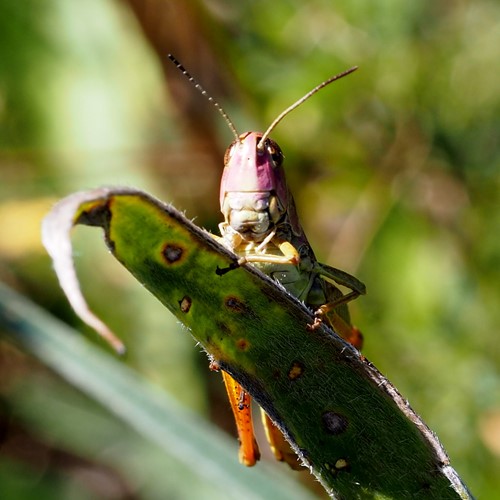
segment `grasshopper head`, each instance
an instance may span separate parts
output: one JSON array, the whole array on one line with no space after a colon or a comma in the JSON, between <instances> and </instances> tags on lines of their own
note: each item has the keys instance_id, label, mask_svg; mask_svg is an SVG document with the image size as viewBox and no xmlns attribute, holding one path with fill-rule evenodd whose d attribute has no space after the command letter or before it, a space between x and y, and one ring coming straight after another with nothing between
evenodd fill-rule
<instances>
[{"instance_id":1,"label":"grasshopper head","mask_svg":"<svg viewBox=\"0 0 500 500\"><path fill-rule=\"evenodd\" d=\"M262 241L274 227L286 211L288 204L288 191L282 166L283 155L277 143L270 139L265 139L264 144L259 145L263 133L249 132L243 134L229 146L225 154L224 162L225 166L221 182L220 198L221 210L228 225L246 240L251 241Z\"/></svg>"}]
</instances>

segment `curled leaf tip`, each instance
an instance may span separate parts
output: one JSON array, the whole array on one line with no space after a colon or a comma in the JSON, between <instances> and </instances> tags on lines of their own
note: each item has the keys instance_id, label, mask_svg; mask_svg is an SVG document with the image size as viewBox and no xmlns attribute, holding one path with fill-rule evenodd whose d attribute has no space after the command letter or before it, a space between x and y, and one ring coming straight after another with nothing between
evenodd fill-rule
<instances>
[{"instance_id":1,"label":"curled leaf tip","mask_svg":"<svg viewBox=\"0 0 500 500\"><path fill-rule=\"evenodd\" d=\"M125 354L127 349L126 348L122 341L118 338L112 334L112 338L108 339L106 339L113 349L114 349L116 353L120 355L124 355Z\"/></svg>"},{"instance_id":2,"label":"curled leaf tip","mask_svg":"<svg viewBox=\"0 0 500 500\"><path fill-rule=\"evenodd\" d=\"M123 343L89 308L82 294L73 261L70 233L75 221L78 217L80 208L83 203L106 198L108 192L105 188L88 192L76 193L58 202L44 219L42 223L42 242L53 261L53 265L61 287L66 295L75 312L85 323L91 327L119 354L123 354L126 350Z\"/></svg>"}]
</instances>

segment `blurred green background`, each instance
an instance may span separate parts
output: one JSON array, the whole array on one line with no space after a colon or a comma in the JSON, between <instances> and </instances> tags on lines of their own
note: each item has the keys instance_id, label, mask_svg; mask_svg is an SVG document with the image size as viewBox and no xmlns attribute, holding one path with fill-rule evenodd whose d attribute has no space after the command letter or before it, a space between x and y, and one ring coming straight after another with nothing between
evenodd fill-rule
<instances>
[{"instance_id":1,"label":"blurred green background","mask_svg":"<svg viewBox=\"0 0 500 500\"><path fill-rule=\"evenodd\" d=\"M89 341L108 349L76 319L61 292L40 241L39 222L57 199L77 190L106 185L130 185L145 190L183 210L201 226L216 232L219 220L218 189L223 153L233 136L217 112L165 58L173 52L230 115L239 131L264 129L287 106L326 78L356 64L358 72L320 92L283 121L272 135L285 152L288 177L303 224L319 259L357 275L367 285L368 294L351 305L353 319L365 334L365 355L394 383L441 440L459 474L478 498L493 498L500 490L500 307L500 91L500 5L492 0L353 1L301 0L262 1L74 0L0 0L0 280L85 334ZM0 497L9 498L91 498L189 498L196 491L191 476L176 476L156 490L147 485L152 470L162 470L164 457L134 440L120 421L6 336L0 335ZM219 376L208 371L206 357L171 316L109 256L97 230L82 228L75 232L74 243L81 284L92 307L126 341L130 354L122 361L190 408L229 432L235 433ZM125 434L130 440L127 454L142 450L144 472L129 476L117 453ZM109 440L90 444L89 423ZM299 479L323 495L303 473Z\"/></svg>"}]
</instances>

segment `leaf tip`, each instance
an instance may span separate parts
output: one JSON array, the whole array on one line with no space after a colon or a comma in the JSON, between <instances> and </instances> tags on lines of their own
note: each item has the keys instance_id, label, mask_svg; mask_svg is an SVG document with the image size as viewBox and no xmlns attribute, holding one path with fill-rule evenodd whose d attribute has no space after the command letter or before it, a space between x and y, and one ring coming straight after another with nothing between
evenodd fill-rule
<instances>
[{"instance_id":1,"label":"leaf tip","mask_svg":"<svg viewBox=\"0 0 500 500\"><path fill-rule=\"evenodd\" d=\"M120 355L126 352L125 345L89 308L82 294L73 261L70 234L71 229L77 221L82 206L85 202L101 200L110 193L106 189L75 193L62 200L54 206L52 210L44 219L42 223L42 241L53 261L54 269L58 277L61 286L75 312L85 323L91 327Z\"/></svg>"},{"instance_id":2,"label":"leaf tip","mask_svg":"<svg viewBox=\"0 0 500 500\"><path fill-rule=\"evenodd\" d=\"M127 352L126 346L124 344L121 340L114 336L113 340L109 342L111 346L115 351L118 355L122 356L123 355Z\"/></svg>"}]
</instances>

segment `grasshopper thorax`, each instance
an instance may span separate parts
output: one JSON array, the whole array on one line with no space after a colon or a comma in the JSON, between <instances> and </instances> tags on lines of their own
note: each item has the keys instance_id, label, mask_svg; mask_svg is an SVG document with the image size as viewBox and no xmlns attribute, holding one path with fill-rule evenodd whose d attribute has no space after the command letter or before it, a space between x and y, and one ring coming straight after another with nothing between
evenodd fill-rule
<instances>
[{"instance_id":1,"label":"grasshopper thorax","mask_svg":"<svg viewBox=\"0 0 500 500\"><path fill-rule=\"evenodd\" d=\"M224 169L221 182L220 197L221 210L228 225L245 239L251 241L262 241L273 229L285 212L288 205L288 191L282 166L283 160L283 155L278 144L269 138L265 139L264 144L260 147L260 142L263 134L259 132L248 132L243 134L227 148L224 159Z\"/></svg>"}]
</instances>

